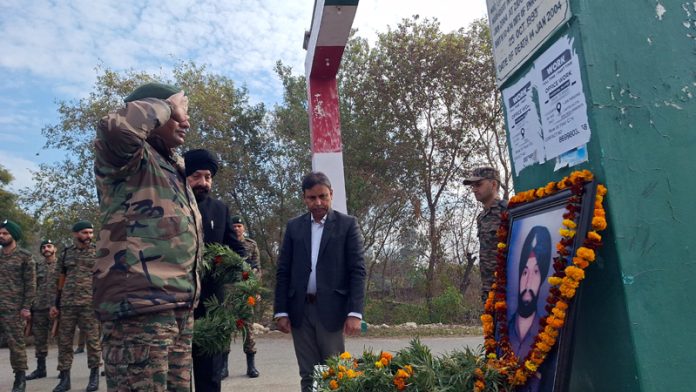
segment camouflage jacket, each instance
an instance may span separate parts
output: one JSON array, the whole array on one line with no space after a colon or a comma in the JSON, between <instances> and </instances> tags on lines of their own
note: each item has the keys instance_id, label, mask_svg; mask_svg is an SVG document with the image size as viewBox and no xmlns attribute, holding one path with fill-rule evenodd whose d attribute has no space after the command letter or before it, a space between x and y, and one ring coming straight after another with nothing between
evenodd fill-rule
<instances>
[{"instance_id":1,"label":"camouflage jacket","mask_svg":"<svg viewBox=\"0 0 696 392\"><path fill-rule=\"evenodd\" d=\"M201 220L194 196L185 179L183 159L162 146L161 140L150 135L151 131L170 118L170 107L162 100L149 98L128 103L126 107L106 116L100 121L95 142L95 174L101 212L101 228L97 241L97 259L94 271L94 306L101 321L176 308L192 308L197 303L199 292L199 269L203 248Z\"/></svg>"},{"instance_id":2,"label":"camouflage jacket","mask_svg":"<svg viewBox=\"0 0 696 392\"><path fill-rule=\"evenodd\" d=\"M57 278L56 269L57 260L50 263L44 259L36 264L36 298L32 310L46 310L55 304L55 298Z\"/></svg>"},{"instance_id":3,"label":"camouflage jacket","mask_svg":"<svg viewBox=\"0 0 696 392\"><path fill-rule=\"evenodd\" d=\"M58 263L56 267L57 275L65 275L65 281L58 301L54 293L53 303L61 306L91 306L93 289L92 273L95 263L96 253L96 249L94 245L81 249L73 245L64 250L59 258Z\"/></svg>"},{"instance_id":4,"label":"camouflage jacket","mask_svg":"<svg viewBox=\"0 0 696 392\"><path fill-rule=\"evenodd\" d=\"M479 251L479 263L481 275L482 289L486 294L490 290L494 281L494 274L497 263L497 246L498 242L497 235L497 231L500 225L500 218L501 214L507 207L507 201L496 200L491 208L485 209L478 215L477 220L478 235L480 248Z\"/></svg>"},{"instance_id":5,"label":"camouflage jacket","mask_svg":"<svg viewBox=\"0 0 696 392\"><path fill-rule=\"evenodd\" d=\"M35 262L30 252L17 247L12 253L6 255L2 252L0 246L0 288L2 288L2 294L0 297L0 311L27 309L31 309L35 296L36 287L35 278Z\"/></svg>"},{"instance_id":6,"label":"camouflage jacket","mask_svg":"<svg viewBox=\"0 0 696 392\"><path fill-rule=\"evenodd\" d=\"M260 268L260 255L257 243L253 239L246 238L242 241L245 249L247 258L246 259L247 263L253 268L257 269Z\"/></svg>"}]
</instances>

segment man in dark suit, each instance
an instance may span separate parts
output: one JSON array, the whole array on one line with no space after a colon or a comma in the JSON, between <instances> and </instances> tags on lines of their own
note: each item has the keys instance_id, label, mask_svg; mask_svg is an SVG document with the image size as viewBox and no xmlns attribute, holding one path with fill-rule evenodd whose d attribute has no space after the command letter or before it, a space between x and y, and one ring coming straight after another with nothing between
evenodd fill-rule
<instances>
[{"instance_id":1,"label":"man in dark suit","mask_svg":"<svg viewBox=\"0 0 696 392\"><path fill-rule=\"evenodd\" d=\"M202 219L204 244L215 243L226 245L242 257L246 255L243 243L238 240L232 226L229 209L223 202L209 196L213 180L218 168L217 159L208 151L200 148L183 153L187 180L195 196ZM228 372L227 358L228 353L211 356L203 355L194 344L193 349L193 366L196 391L207 392L221 391L221 380L226 377ZM204 317L207 311L203 302L215 295L220 301L224 300L224 288L222 284L218 284L209 276L203 276L201 280L201 291L199 304L194 310L194 319Z\"/></svg>"},{"instance_id":2,"label":"man in dark suit","mask_svg":"<svg viewBox=\"0 0 696 392\"><path fill-rule=\"evenodd\" d=\"M319 171L305 175L302 182L303 200L310 212L290 220L287 225L277 265L277 278L274 307L275 318L280 331L292 334L295 351L300 371L302 392L311 392L314 365L323 363L328 357L344 352L344 333L350 335L358 334L362 318L365 292L365 273L363 244L356 218L331 209L333 191L328 177Z\"/></svg>"}]
</instances>

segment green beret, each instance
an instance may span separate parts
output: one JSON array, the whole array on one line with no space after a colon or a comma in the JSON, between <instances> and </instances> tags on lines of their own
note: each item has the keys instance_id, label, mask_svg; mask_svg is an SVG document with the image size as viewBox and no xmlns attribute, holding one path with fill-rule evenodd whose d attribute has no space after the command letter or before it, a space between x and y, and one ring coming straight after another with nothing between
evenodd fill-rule
<instances>
[{"instance_id":1,"label":"green beret","mask_svg":"<svg viewBox=\"0 0 696 392\"><path fill-rule=\"evenodd\" d=\"M39 248L40 252L44 245L50 244L54 244L54 242L52 240L48 239L43 239L40 245L40 250Z\"/></svg>"},{"instance_id":2,"label":"green beret","mask_svg":"<svg viewBox=\"0 0 696 392\"><path fill-rule=\"evenodd\" d=\"M22 231L20 226L16 223L12 221L6 219L0 224L0 228L4 228L10 233L12 237L15 241L19 241L22 237Z\"/></svg>"},{"instance_id":3,"label":"green beret","mask_svg":"<svg viewBox=\"0 0 696 392\"><path fill-rule=\"evenodd\" d=\"M242 220L241 216L235 215L236 216L232 216L231 219L232 224L244 224L243 220Z\"/></svg>"},{"instance_id":4,"label":"green beret","mask_svg":"<svg viewBox=\"0 0 696 392\"><path fill-rule=\"evenodd\" d=\"M81 231L85 229L93 229L93 226L91 222L87 221L80 221L76 223L75 223L72 228L72 232L77 232Z\"/></svg>"},{"instance_id":5,"label":"green beret","mask_svg":"<svg viewBox=\"0 0 696 392\"><path fill-rule=\"evenodd\" d=\"M126 103L147 98L151 98L166 99L175 94L181 91L181 89L174 86L154 82L142 85L138 87L129 95L124 100Z\"/></svg>"}]
</instances>

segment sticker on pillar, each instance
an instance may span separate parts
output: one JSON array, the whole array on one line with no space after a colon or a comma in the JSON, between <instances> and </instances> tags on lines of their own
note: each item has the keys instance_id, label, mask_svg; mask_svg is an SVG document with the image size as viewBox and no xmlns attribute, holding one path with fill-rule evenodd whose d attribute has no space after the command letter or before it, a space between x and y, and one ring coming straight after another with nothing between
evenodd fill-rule
<instances>
[{"instance_id":1,"label":"sticker on pillar","mask_svg":"<svg viewBox=\"0 0 696 392\"><path fill-rule=\"evenodd\" d=\"M572 167L588 161L587 146L583 145L582 147L579 147L562 154L556 158L556 162L555 164L554 171L557 171L565 167Z\"/></svg>"},{"instance_id":2,"label":"sticker on pillar","mask_svg":"<svg viewBox=\"0 0 696 392\"><path fill-rule=\"evenodd\" d=\"M515 175L519 175L521 170L534 164L544 162L543 136L536 105L533 99L532 82L527 75L518 82L502 91L503 99L506 110L507 121L510 138L510 148Z\"/></svg>"},{"instance_id":3,"label":"sticker on pillar","mask_svg":"<svg viewBox=\"0 0 696 392\"><path fill-rule=\"evenodd\" d=\"M562 154L584 145L589 142L591 134L587 114L587 106L581 76L578 56L573 46L573 40L567 36L563 36L538 57L534 64L534 73L537 80L536 84L538 90L546 160L554 159Z\"/></svg>"}]
</instances>

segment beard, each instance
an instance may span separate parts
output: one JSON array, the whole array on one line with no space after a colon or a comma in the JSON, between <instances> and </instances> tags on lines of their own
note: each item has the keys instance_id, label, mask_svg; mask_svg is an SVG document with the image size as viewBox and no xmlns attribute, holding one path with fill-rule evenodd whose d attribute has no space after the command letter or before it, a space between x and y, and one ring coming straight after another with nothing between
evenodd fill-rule
<instances>
[{"instance_id":1,"label":"beard","mask_svg":"<svg viewBox=\"0 0 696 392\"><path fill-rule=\"evenodd\" d=\"M209 196L210 190L209 188L202 186L196 186L192 188L196 201L199 202L203 200Z\"/></svg>"},{"instance_id":2,"label":"beard","mask_svg":"<svg viewBox=\"0 0 696 392\"><path fill-rule=\"evenodd\" d=\"M535 294L531 289L526 289L519 293L518 298L517 314L523 318L527 318L536 312L537 308L538 297L536 292ZM528 292L530 295L532 300L527 301L523 299L524 295Z\"/></svg>"},{"instance_id":3,"label":"beard","mask_svg":"<svg viewBox=\"0 0 696 392\"><path fill-rule=\"evenodd\" d=\"M12 244L13 240L11 239L7 239L9 240L0 240L0 246L6 247Z\"/></svg>"},{"instance_id":4,"label":"beard","mask_svg":"<svg viewBox=\"0 0 696 392\"><path fill-rule=\"evenodd\" d=\"M49 258L55 255L55 251L45 251L41 253L45 258Z\"/></svg>"},{"instance_id":5,"label":"beard","mask_svg":"<svg viewBox=\"0 0 696 392\"><path fill-rule=\"evenodd\" d=\"M78 239L78 241L84 245L87 245L91 243L92 241L92 239L90 238L86 238L84 239Z\"/></svg>"}]
</instances>

